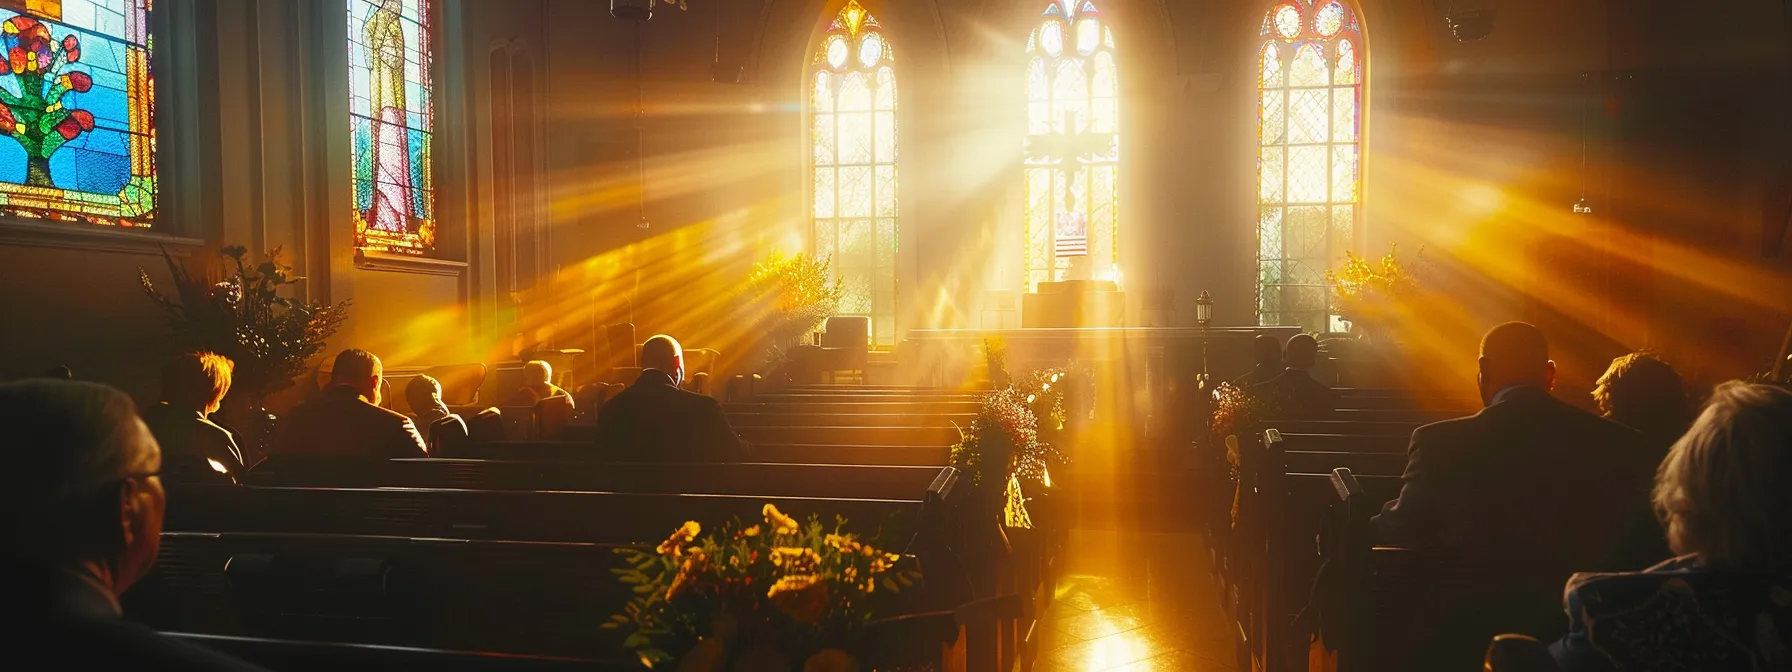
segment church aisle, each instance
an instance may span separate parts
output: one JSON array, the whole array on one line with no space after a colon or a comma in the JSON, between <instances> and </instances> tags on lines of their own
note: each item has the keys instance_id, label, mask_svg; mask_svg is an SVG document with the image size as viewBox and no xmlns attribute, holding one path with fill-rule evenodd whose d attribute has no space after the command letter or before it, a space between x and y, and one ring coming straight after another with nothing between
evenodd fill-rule
<instances>
[{"instance_id":1,"label":"church aisle","mask_svg":"<svg viewBox=\"0 0 1792 672\"><path fill-rule=\"evenodd\" d=\"M1070 532L1065 572L1059 583L1056 600L1046 618L1036 672L1142 672L1147 671L1222 672L1236 669L1234 648L1215 586L1208 572L1203 541L1197 533L1078 529Z\"/></svg>"}]
</instances>

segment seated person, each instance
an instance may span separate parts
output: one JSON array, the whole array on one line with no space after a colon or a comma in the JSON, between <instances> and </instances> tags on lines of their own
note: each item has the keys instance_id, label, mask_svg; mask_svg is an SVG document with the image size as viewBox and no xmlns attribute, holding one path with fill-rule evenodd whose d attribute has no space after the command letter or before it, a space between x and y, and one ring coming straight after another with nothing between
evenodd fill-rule
<instances>
[{"instance_id":1,"label":"seated person","mask_svg":"<svg viewBox=\"0 0 1792 672\"><path fill-rule=\"evenodd\" d=\"M1478 656L1491 636L1508 631L1552 639L1560 634L1559 587L1573 571L1636 568L1648 564L1621 556L1628 527L1645 507L1654 465L1636 432L1578 409L1549 395L1556 376L1544 334L1532 325L1512 321L1490 330L1481 343L1479 386L1486 408L1472 416L1426 425L1412 432L1401 492L1371 520L1372 532L1381 542L1431 549L1439 556L1494 569L1471 585L1478 595L1452 595L1449 604L1459 604L1465 613L1442 614L1469 639L1467 655Z\"/></svg>"},{"instance_id":2,"label":"seated person","mask_svg":"<svg viewBox=\"0 0 1792 672\"><path fill-rule=\"evenodd\" d=\"M427 374L418 374L407 383L405 390L406 399L412 411L416 426L421 429L425 429L451 414L442 399L442 391L439 381Z\"/></svg>"},{"instance_id":3,"label":"seated person","mask_svg":"<svg viewBox=\"0 0 1792 672\"><path fill-rule=\"evenodd\" d=\"M562 396L568 397L569 404L573 401L570 394L552 383L553 372L550 363L540 360L533 360L525 364L522 369L524 384L513 396L509 405L514 406L532 406L536 403L549 397Z\"/></svg>"},{"instance_id":4,"label":"seated person","mask_svg":"<svg viewBox=\"0 0 1792 672\"><path fill-rule=\"evenodd\" d=\"M1247 390L1254 386L1268 381L1282 373L1284 368L1281 344L1272 336L1265 334L1259 334L1253 338L1252 345L1256 363L1252 370L1232 381L1235 386Z\"/></svg>"},{"instance_id":5,"label":"seated person","mask_svg":"<svg viewBox=\"0 0 1792 672\"><path fill-rule=\"evenodd\" d=\"M1317 362L1318 346L1316 339L1309 334L1297 334L1288 341L1283 356L1285 368L1273 378L1247 389L1250 393L1267 404L1267 415L1281 419L1306 419L1321 418L1336 410L1337 400L1336 393L1328 386L1314 379L1310 372Z\"/></svg>"},{"instance_id":6,"label":"seated person","mask_svg":"<svg viewBox=\"0 0 1792 672\"><path fill-rule=\"evenodd\" d=\"M599 411L596 430L598 448L607 455L665 462L734 461L742 458L745 446L729 425L720 405L714 398L678 389L684 373L681 347L674 338L657 334L644 343L641 354L642 373L630 386L605 403Z\"/></svg>"},{"instance_id":7,"label":"seated person","mask_svg":"<svg viewBox=\"0 0 1792 672\"><path fill-rule=\"evenodd\" d=\"M210 480L214 470L221 470L228 476L239 476L246 470L243 455L232 433L209 420L208 416L216 412L231 386L234 363L226 357L209 351L193 351L176 355L163 370L163 401L142 410L142 418L160 446L170 480Z\"/></svg>"},{"instance_id":8,"label":"seated person","mask_svg":"<svg viewBox=\"0 0 1792 672\"><path fill-rule=\"evenodd\" d=\"M147 574L158 553L166 497L158 475L162 465L157 443L140 420L129 397L116 389L96 384L51 380L28 380L0 385L0 427L5 427L6 484L0 486L7 544L0 554L0 577L4 577L9 621L1 637L10 657L26 668L176 670L258 670L248 663L172 638L121 618L120 596Z\"/></svg>"},{"instance_id":9,"label":"seated person","mask_svg":"<svg viewBox=\"0 0 1792 672\"><path fill-rule=\"evenodd\" d=\"M1729 383L1719 387L1689 432L1672 446L1656 477L1652 501L1667 530L1668 544L1681 556L1637 573L1576 574L1568 581L1565 600L1571 630L1550 648L1558 664L1569 672L1636 670L1697 670L1715 672L1792 669L1792 487L1792 392L1772 386Z\"/></svg>"},{"instance_id":10,"label":"seated person","mask_svg":"<svg viewBox=\"0 0 1792 672\"><path fill-rule=\"evenodd\" d=\"M1603 417L1639 431L1658 460L1666 455L1668 448L1681 437L1692 422L1693 409L1688 399L1683 381L1673 367L1653 354L1646 352L1635 352L1614 359L1607 370L1598 380L1592 395Z\"/></svg>"},{"instance_id":11,"label":"seated person","mask_svg":"<svg viewBox=\"0 0 1792 672\"><path fill-rule=\"evenodd\" d=\"M379 358L363 350L349 348L335 358L329 385L317 395L280 420L273 452L278 455L381 458L428 457L425 443L410 418L379 406L383 366Z\"/></svg>"}]
</instances>

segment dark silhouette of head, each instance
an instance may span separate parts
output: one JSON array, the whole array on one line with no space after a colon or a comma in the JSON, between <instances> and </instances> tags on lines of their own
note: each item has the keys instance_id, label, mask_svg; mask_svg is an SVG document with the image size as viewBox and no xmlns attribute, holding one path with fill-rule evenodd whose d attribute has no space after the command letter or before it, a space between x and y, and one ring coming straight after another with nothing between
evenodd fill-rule
<instances>
[{"instance_id":1,"label":"dark silhouette of head","mask_svg":"<svg viewBox=\"0 0 1792 672\"><path fill-rule=\"evenodd\" d=\"M1603 416L1654 437L1677 438L1691 422L1692 411L1682 378L1674 368L1652 352L1634 352L1614 359L1607 370L1598 380L1592 395Z\"/></svg>"},{"instance_id":2,"label":"dark silhouette of head","mask_svg":"<svg viewBox=\"0 0 1792 672\"><path fill-rule=\"evenodd\" d=\"M684 373L682 357L682 348L678 341L669 335L660 334L651 337L643 343L639 365L644 369L658 370L673 378L676 383L682 383Z\"/></svg>"},{"instance_id":3,"label":"dark silhouette of head","mask_svg":"<svg viewBox=\"0 0 1792 672\"><path fill-rule=\"evenodd\" d=\"M1528 323L1513 321L1496 326L1483 337L1480 350L1478 383L1484 403L1491 403L1494 396L1507 387L1525 385L1537 387L1547 390L1554 388L1556 372L1555 364L1549 357L1548 342L1541 330Z\"/></svg>"},{"instance_id":4,"label":"dark silhouette of head","mask_svg":"<svg viewBox=\"0 0 1792 672\"><path fill-rule=\"evenodd\" d=\"M158 550L166 497L158 476L162 461L156 441L139 418L130 397L112 387L83 382L34 379L0 384L0 427L6 427L7 439L0 446L7 460L6 483L0 490L0 507L5 510L6 557L36 566L73 571L89 577L116 596L149 571Z\"/></svg>"},{"instance_id":5,"label":"dark silhouette of head","mask_svg":"<svg viewBox=\"0 0 1792 672\"><path fill-rule=\"evenodd\" d=\"M1289 339L1286 345L1283 358L1287 368L1302 370L1311 370L1317 362L1318 344L1313 336L1306 334L1297 334Z\"/></svg>"},{"instance_id":6,"label":"dark silhouette of head","mask_svg":"<svg viewBox=\"0 0 1792 672\"><path fill-rule=\"evenodd\" d=\"M168 362L163 371L163 401L178 409L195 411L207 415L216 412L231 387L234 365L230 359L211 351L189 351L177 355Z\"/></svg>"},{"instance_id":7,"label":"dark silhouette of head","mask_svg":"<svg viewBox=\"0 0 1792 672\"><path fill-rule=\"evenodd\" d=\"M421 413L430 409L439 407L444 405L441 398L442 390L438 380L426 374L420 374L410 379L405 388L405 396L412 413Z\"/></svg>"},{"instance_id":8,"label":"dark silhouette of head","mask_svg":"<svg viewBox=\"0 0 1792 672\"><path fill-rule=\"evenodd\" d=\"M1792 473L1792 391L1777 386L1732 382L1721 385L1688 431L1671 448L1658 470L1652 499L1674 553L1697 555L1703 565L1740 573L1767 576L1783 571L1792 547L1792 489L1785 486Z\"/></svg>"},{"instance_id":9,"label":"dark silhouette of head","mask_svg":"<svg viewBox=\"0 0 1792 672\"><path fill-rule=\"evenodd\" d=\"M383 365L380 359L371 353L360 349L348 349L341 352L334 360L330 382L331 386L345 386L354 390L371 403L377 405L381 403L380 394L380 384L383 377Z\"/></svg>"},{"instance_id":10,"label":"dark silhouette of head","mask_svg":"<svg viewBox=\"0 0 1792 672\"><path fill-rule=\"evenodd\" d=\"M1279 369L1283 366L1282 347L1275 337L1265 334L1260 334L1254 337L1252 344L1256 366L1272 369Z\"/></svg>"}]
</instances>

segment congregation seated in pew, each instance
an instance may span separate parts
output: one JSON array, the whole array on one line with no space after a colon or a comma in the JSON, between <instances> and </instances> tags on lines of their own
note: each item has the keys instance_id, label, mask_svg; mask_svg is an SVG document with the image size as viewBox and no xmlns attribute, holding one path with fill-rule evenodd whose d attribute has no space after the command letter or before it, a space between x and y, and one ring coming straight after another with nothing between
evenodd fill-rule
<instances>
[{"instance_id":1,"label":"congregation seated in pew","mask_svg":"<svg viewBox=\"0 0 1792 672\"><path fill-rule=\"evenodd\" d=\"M1311 370L1317 364L1318 342L1312 335L1298 334L1288 340L1282 358L1284 366L1281 372L1268 380L1248 388L1250 393L1268 404L1269 414L1276 419L1314 419L1326 417L1337 408L1337 393L1311 376Z\"/></svg>"},{"instance_id":2,"label":"congregation seated in pew","mask_svg":"<svg viewBox=\"0 0 1792 672\"><path fill-rule=\"evenodd\" d=\"M526 362L522 369L524 383L511 397L509 406L530 407L543 400L554 397L566 397L569 405L573 404L572 396L565 390L552 383L553 371L550 363L540 360Z\"/></svg>"},{"instance_id":3,"label":"congregation seated in pew","mask_svg":"<svg viewBox=\"0 0 1792 672\"><path fill-rule=\"evenodd\" d=\"M1495 633L1514 632L1554 638L1563 628L1557 603L1562 584L1572 572L1637 569L1660 559L1636 557L1647 545L1630 538L1638 511L1646 511L1648 486L1656 465L1636 431L1577 409L1551 396L1556 374L1544 334L1532 325L1512 321L1490 330L1481 343L1479 386L1486 408L1472 416L1426 425L1413 431L1400 492L1370 523L1379 541L1433 550L1491 570L1475 582L1476 595L1459 596L1460 613L1437 615L1451 630L1484 643Z\"/></svg>"},{"instance_id":4,"label":"congregation seated in pew","mask_svg":"<svg viewBox=\"0 0 1792 672\"><path fill-rule=\"evenodd\" d=\"M684 376L683 354L680 344L669 335L655 335L642 344L640 358L642 371L634 382L603 405L597 414L596 443L600 453L618 458L660 462L737 461L745 457L746 446L729 424L721 406L714 398L680 389Z\"/></svg>"},{"instance_id":5,"label":"congregation seated in pew","mask_svg":"<svg viewBox=\"0 0 1792 672\"><path fill-rule=\"evenodd\" d=\"M417 427L427 428L451 414L442 398L442 389L438 380L426 374L420 374L413 377L406 385L405 395Z\"/></svg>"},{"instance_id":6,"label":"congregation seated in pew","mask_svg":"<svg viewBox=\"0 0 1792 672\"><path fill-rule=\"evenodd\" d=\"M428 457L426 445L410 417L379 406L383 366L378 357L364 350L350 349L343 351L335 358L329 385L317 395L280 420L273 451L275 455L382 457Z\"/></svg>"},{"instance_id":7,"label":"congregation seated in pew","mask_svg":"<svg viewBox=\"0 0 1792 672\"><path fill-rule=\"evenodd\" d=\"M123 618L118 598L149 571L157 556L166 501L159 475L163 465L160 451L129 397L118 390L97 384L50 380L30 380L0 385L0 426L7 430L8 482L3 486L7 545L0 558L11 621L5 629L4 643L11 658L57 669L258 670L253 665L161 634Z\"/></svg>"},{"instance_id":8,"label":"congregation seated in pew","mask_svg":"<svg viewBox=\"0 0 1792 672\"><path fill-rule=\"evenodd\" d=\"M1731 383L1719 387L1691 429L1672 446L1656 477L1652 502L1667 531L1667 541L1678 557L1640 572L1575 574L1567 583L1564 600L1571 627L1567 635L1550 647L1555 660L1565 672L1602 672L1639 669L1672 669L1714 672L1792 669L1792 491L1785 486L1792 477L1792 392L1772 386Z\"/></svg>"},{"instance_id":9,"label":"congregation seated in pew","mask_svg":"<svg viewBox=\"0 0 1792 672\"><path fill-rule=\"evenodd\" d=\"M1242 389L1249 389L1254 386L1269 381L1282 373L1284 368L1281 344L1273 336L1266 334L1258 334L1253 338L1252 347L1255 363L1249 372L1233 380L1233 384Z\"/></svg>"},{"instance_id":10,"label":"congregation seated in pew","mask_svg":"<svg viewBox=\"0 0 1792 672\"><path fill-rule=\"evenodd\" d=\"M170 480L209 480L221 473L227 477L237 476L246 470L246 462L233 434L228 430L212 422L208 417L217 411L231 386L234 364L230 359L210 351L191 351L178 354L168 362L163 371L163 400L142 410L142 418L159 445L167 465L164 471Z\"/></svg>"},{"instance_id":11,"label":"congregation seated in pew","mask_svg":"<svg viewBox=\"0 0 1792 672\"><path fill-rule=\"evenodd\" d=\"M1792 669L1792 490L1785 486L1792 477L1792 392L1773 386L1730 383L1719 387L1693 427L1672 446L1656 477L1652 502L1667 531L1667 541L1678 557L1640 572L1575 574L1567 583L1564 601L1571 625L1568 634L1550 648L1555 660L1565 672L1602 672L1639 669L1670 669L1714 672Z\"/></svg>"}]
</instances>

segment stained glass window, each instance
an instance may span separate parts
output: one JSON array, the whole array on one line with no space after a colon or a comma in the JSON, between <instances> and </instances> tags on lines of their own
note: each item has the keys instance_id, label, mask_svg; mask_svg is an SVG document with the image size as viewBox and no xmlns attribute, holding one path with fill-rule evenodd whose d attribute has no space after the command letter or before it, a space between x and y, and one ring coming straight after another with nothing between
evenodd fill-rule
<instances>
[{"instance_id":1,"label":"stained glass window","mask_svg":"<svg viewBox=\"0 0 1792 672\"><path fill-rule=\"evenodd\" d=\"M0 0L0 130L10 142L0 141L0 215L132 227L151 227L156 214L156 191L153 84L150 67L149 0Z\"/></svg>"},{"instance_id":2,"label":"stained glass window","mask_svg":"<svg viewBox=\"0 0 1792 672\"><path fill-rule=\"evenodd\" d=\"M433 215L432 139L434 119L430 0L347 0L351 133L354 184L356 245L359 249L415 256L431 255L435 248L437 230Z\"/></svg>"},{"instance_id":3,"label":"stained glass window","mask_svg":"<svg viewBox=\"0 0 1792 672\"><path fill-rule=\"evenodd\" d=\"M1113 35L1093 0L1051 0L1027 42L1028 135L1025 145L1025 286L1030 292L1041 282L1071 279L1119 279L1117 185L1118 153L1118 88Z\"/></svg>"},{"instance_id":4,"label":"stained glass window","mask_svg":"<svg viewBox=\"0 0 1792 672\"><path fill-rule=\"evenodd\" d=\"M1363 41L1356 13L1340 0L1289 0L1270 9L1263 17L1255 58L1259 79L1259 125L1258 316L1262 325L1298 325L1309 331L1344 331L1324 281L1325 270L1338 266L1355 243L1358 227L1360 135L1363 86Z\"/></svg>"},{"instance_id":5,"label":"stained glass window","mask_svg":"<svg viewBox=\"0 0 1792 672\"><path fill-rule=\"evenodd\" d=\"M892 50L877 21L855 1L848 0L825 33L814 56L810 83L814 238L814 254L829 259L845 288L840 314L869 316L873 345L892 346L895 342L896 253L897 249L896 89Z\"/></svg>"}]
</instances>

